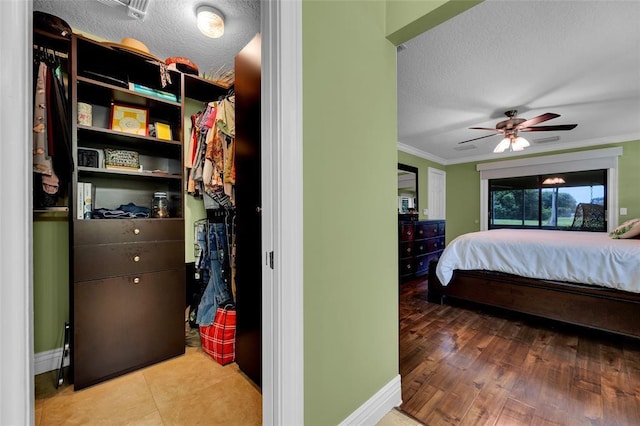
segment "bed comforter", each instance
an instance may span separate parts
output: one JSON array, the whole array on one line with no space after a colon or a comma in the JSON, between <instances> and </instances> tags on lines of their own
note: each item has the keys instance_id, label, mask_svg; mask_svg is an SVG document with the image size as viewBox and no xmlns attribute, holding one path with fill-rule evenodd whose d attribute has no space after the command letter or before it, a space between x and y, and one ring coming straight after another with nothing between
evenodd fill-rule
<instances>
[{"instance_id":1,"label":"bed comforter","mask_svg":"<svg viewBox=\"0 0 640 426\"><path fill-rule=\"evenodd\" d=\"M484 270L502 272L530 278L543 279L602 286L630 292L640 293L640 239L613 239L603 232L566 231L511 229L498 229L463 234L452 241L445 249L438 262L436 270L437 277L443 285L447 285L452 278L454 270Z\"/></svg>"}]
</instances>

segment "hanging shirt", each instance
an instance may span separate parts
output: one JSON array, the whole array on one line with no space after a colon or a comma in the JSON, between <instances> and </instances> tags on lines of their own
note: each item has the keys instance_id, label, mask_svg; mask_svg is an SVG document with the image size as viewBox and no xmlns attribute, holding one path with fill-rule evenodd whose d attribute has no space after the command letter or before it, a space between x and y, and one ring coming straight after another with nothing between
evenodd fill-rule
<instances>
[{"instance_id":1,"label":"hanging shirt","mask_svg":"<svg viewBox=\"0 0 640 426\"><path fill-rule=\"evenodd\" d=\"M38 69L37 81L34 96L33 138L33 171L39 173L47 175L52 175L53 171L52 160L48 154L47 131L47 116L46 93L47 67L46 63L40 62Z\"/></svg>"}]
</instances>

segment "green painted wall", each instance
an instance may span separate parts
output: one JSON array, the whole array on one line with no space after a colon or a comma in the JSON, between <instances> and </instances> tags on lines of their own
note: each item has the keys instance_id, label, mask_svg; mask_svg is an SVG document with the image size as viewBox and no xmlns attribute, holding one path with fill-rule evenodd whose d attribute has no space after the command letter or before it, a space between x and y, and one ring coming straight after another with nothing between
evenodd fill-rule
<instances>
[{"instance_id":1,"label":"green painted wall","mask_svg":"<svg viewBox=\"0 0 640 426\"><path fill-rule=\"evenodd\" d=\"M446 166L446 243L449 243L452 239L461 234L480 230L479 220L480 190L480 183L479 172L476 171L476 163L466 163L462 164Z\"/></svg>"},{"instance_id":2,"label":"green painted wall","mask_svg":"<svg viewBox=\"0 0 640 426\"><path fill-rule=\"evenodd\" d=\"M619 166L618 177L618 201L619 207L625 207L629 210L627 216L619 216L619 224L629 219L640 217L640 141L634 141L622 144L615 144L623 147L623 156L619 158L618 168Z\"/></svg>"},{"instance_id":3,"label":"green painted wall","mask_svg":"<svg viewBox=\"0 0 640 426\"><path fill-rule=\"evenodd\" d=\"M69 273L68 264L69 260L68 247L69 230L66 216L57 216L53 214L39 214L34 217L33 228L33 266L34 352L37 353L63 347L64 323L69 320Z\"/></svg>"},{"instance_id":4,"label":"green painted wall","mask_svg":"<svg viewBox=\"0 0 640 426\"><path fill-rule=\"evenodd\" d=\"M457 236L466 233L480 230L479 216L480 212L480 174L476 170L476 162L446 166L447 180L446 196L447 222L447 243ZM619 158L618 169L618 189L619 207L626 207L628 211L628 216L619 216L619 223L631 218L640 217L640 169L640 141L630 141L570 150L563 150L534 155L518 156L520 158L542 156L619 146L623 147L623 155ZM512 160L513 157L504 160Z\"/></svg>"},{"instance_id":5,"label":"green painted wall","mask_svg":"<svg viewBox=\"0 0 640 426\"><path fill-rule=\"evenodd\" d=\"M399 371L398 346L397 234L396 181L396 55L394 46L385 39L385 3L377 1L308 1L302 3L303 58L304 298L304 408L306 425L333 425L342 421L397 375Z\"/></svg>"},{"instance_id":6,"label":"green painted wall","mask_svg":"<svg viewBox=\"0 0 640 426\"><path fill-rule=\"evenodd\" d=\"M428 208L428 167L445 170L445 166L429 160L410 154L401 151L397 151L398 159L398 163L409 165L418 168L418 208L420 221L428 218L423 213L423 209Z\"/></svg>"},{"instance_id":7,"label":"green painted wall","mask_svg":"<svg viewBox=\"0 0 640 426\"><path fill-rule=\"evenodd\" d=\"M386 18L387 38L396 46L409 40L451 18L482 2L482 0L424 0L420 1L412 0L387 0L387 14Z\"/></svg>"}]
</instances>

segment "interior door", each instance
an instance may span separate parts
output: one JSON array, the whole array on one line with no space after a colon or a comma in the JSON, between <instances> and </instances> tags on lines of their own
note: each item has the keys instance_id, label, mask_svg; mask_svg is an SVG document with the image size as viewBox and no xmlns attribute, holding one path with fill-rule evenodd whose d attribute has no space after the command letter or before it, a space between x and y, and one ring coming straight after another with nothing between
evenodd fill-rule
<instances>
[{"instance_id":1,"label":"interior door","mask_svg":"<svg viewBox=\"0 0 640 426\"><path fill-rule=\"evenodd\" d=\"M428 170L428 219L445 219L446 213L446 173L445 171L429 167Z\"/></svg>"},{"instance_id":2,"label":"interior door","mask_svg":"<svg viewBox=\"0 0 640 426\"><path fill-rule=\"evenodd\" d=\"M260 114L261 72L261 38L258 33L239 53L235 59L236 135L236 295L237 320L236 343L236 361L241 370L258 385L261 386L261 358L262 354L261 329L262 280L261 225L261 164L260 151L261 129Z\"/></svg>"}]
</instances>

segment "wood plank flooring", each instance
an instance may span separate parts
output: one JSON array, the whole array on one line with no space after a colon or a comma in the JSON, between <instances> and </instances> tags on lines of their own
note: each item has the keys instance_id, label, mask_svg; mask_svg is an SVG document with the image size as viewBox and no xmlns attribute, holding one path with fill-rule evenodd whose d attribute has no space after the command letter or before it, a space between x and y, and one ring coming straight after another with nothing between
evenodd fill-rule
<instances>
[{"instance_id":1,"label":"wood plank flooring","mask_svg":"<svg viewBox=\"0 0 640 426\"><path fill-rule=\"evenodd\" d=\"M440 306L426 301L427 280L415 280L400 285L400 371L402 379L402 411L427 425L640 425L640 341L478 306L453 302Z\"/></svg>"}]
</instances>

